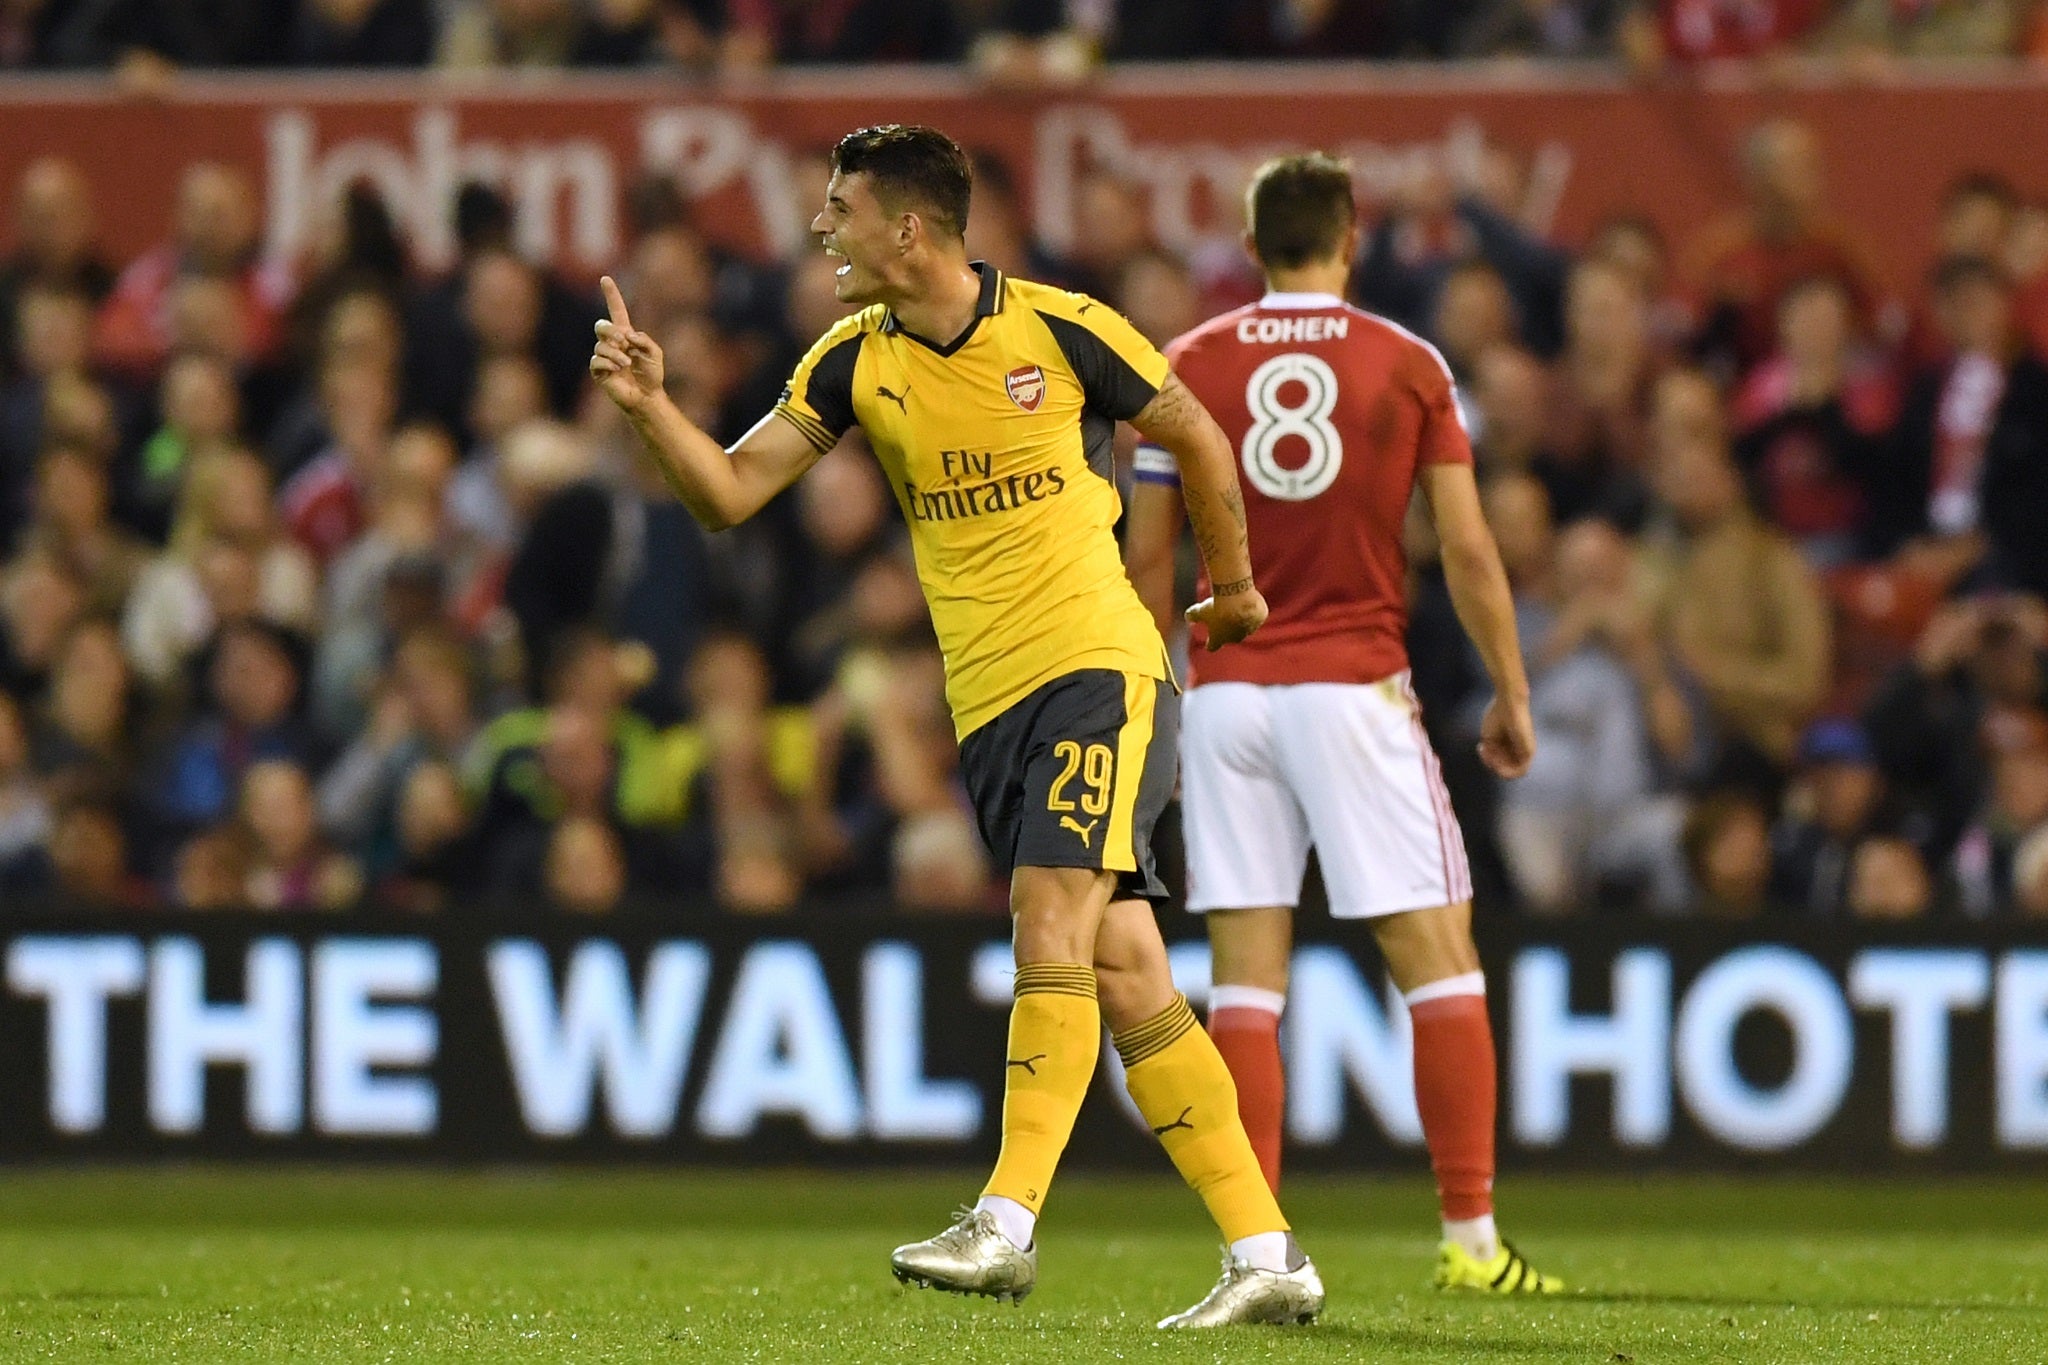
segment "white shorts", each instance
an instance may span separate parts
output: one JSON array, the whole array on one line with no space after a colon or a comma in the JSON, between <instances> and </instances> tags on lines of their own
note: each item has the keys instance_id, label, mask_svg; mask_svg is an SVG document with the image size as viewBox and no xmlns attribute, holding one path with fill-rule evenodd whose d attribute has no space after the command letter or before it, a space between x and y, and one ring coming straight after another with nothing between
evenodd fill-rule
<instances>
[{"instance_id":1,"label":"white shorts","mask_svg":"<svg viewBox=\"0 0 2048 1365\"><path fill-rule=\"evenodd\" d=\"M1191 911L1296 906L1311 845L1317 853L1334 918L1367 918L1467 901L1472 893L1464 843L1406 671L1368 685L1318 683L1278 686L1220 682L1196 687L1184 698L1181 741L1183 810Z\"/></svg>"}]
</instances>

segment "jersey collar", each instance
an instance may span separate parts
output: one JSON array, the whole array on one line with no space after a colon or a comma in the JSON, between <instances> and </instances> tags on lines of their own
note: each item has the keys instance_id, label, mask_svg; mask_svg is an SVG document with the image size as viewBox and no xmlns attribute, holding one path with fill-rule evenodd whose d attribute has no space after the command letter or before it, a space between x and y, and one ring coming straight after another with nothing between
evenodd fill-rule
<instances>
[{"instance_id":1,"label":"jersey collar","mask_svg":"<svg viewBox=\"0 0 2048 1365\"><path fill-rule=\"evenodd\" d=\"M1305 310L1345 306L1344 300L1333 294L1317 292L1276 292L1267 292L1261 299L1258 306L1262 308L1286 310L1293 309Z\"/></svg>"},{"instance_id":2,"label":"jersey collar","mask_svg":"<svg viewBox=\"0 0 2048 1365\"><path fill-rule=\"evenodd\" d=\"M950 343L942 345L903 328L892 312L885 314L881 329L885 334L900 335L927 347L943 357L952 355L971 339L983 319L1001 311L1007 295L1006 281L1002 272L985 261L973 261L969 266L980 276L980 288L974 317L964 331Z\"/></svg>"}]
</instances>

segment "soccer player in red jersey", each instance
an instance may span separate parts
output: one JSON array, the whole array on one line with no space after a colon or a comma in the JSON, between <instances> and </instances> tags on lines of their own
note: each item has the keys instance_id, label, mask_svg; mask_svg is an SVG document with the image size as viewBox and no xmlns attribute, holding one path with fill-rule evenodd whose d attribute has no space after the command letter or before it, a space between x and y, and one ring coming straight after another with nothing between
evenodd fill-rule
<instances>
[{"instance_id":1,"label":"soccer player in red jersey","mask_svg":"<svg viewBox=\"0 0 2048 1365\"><path fill-rule=\"evenodd\" d=\"M1477 646L1496 691L1482 721L1481 759L1504 779L1522 775L1534 755L1534 732L1509 588L1477 495L1472 453L1444 360L1427 342L1342 300L1358 237L1347 167L1320 153L1280 157L1259 169L1248 192L1249 246L1268 280L1264 299L1194 329L1167 348L1175 371L1214 415L1239 450L1253 565L1271 612L1259 634L1223 653L1202 653L1206 632L1196 623L1181 745L1190 910L1205 915L1215 964L1209 1026L1238 1086L1241 1116L1270 1183L1278 1185L1284 1084L1277 1035L1288 979L1293 917L1311 845L1317 850L1334 917L1368 919L1413 1021L1415 1091L1443 1207L1437 1284L1507 1293L1557 1290L1496 1234L1492 1213L1496 1064L1480 966L1470 931L1471 890L1463 841L1410 684L1406 651L1404 516L1418 484L1429 503L1456 612ZM1127 533L1127 567L1163 629L1173 610L1173 561L1183 515L1171 457L1141 446Z\"/></svg>"}]
</instances>

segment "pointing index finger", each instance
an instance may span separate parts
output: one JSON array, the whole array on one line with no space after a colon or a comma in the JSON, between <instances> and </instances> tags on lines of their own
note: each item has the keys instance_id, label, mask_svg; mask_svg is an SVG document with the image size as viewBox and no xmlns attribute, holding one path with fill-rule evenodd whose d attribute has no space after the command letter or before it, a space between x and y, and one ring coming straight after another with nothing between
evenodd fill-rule
<instances>
[{"instance_id":1,"label":"pointing index finger","mask_svg":"<svg viewBox=\"0 0 2048 1365\"><path fill-rule=\"evenodd\" d=\"M629 333L632 329L630 319L624 299L614 279L609 274L601 277L600 284L612 323L619 328Z\"/></svg>"}]
</instances>

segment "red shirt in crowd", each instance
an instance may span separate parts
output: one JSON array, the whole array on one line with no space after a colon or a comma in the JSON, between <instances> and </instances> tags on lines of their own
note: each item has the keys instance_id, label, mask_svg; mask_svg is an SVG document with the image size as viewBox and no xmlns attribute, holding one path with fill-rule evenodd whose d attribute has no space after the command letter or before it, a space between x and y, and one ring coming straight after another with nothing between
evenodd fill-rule
<instances>
[{"instance_id":1,"label":"red shirt in crowd","mask_svg":"<svg viewBox=\"0 0 2048 1365\"><path fill-rule=\"evenodd\" d=\"M1313 682L1370 683L1406 669L1406 564L1402 530L1419 469L1433 463L1471 464L1473 456L1445 361L1429 344L1398 326L1327 294L1269 294L1260 302L1219 317L1174 341L1166 350L1176 372L1215 417L1238 451L1254 570L1271 612L1260 632L1231 649L1207 655L1203 627L1191 631L1191 683L1241 681L1268 685ZM1156 448L1140 447L1137 477L1170 483L1177 477L1171 457ZM1211 590L1205 571L1199 592Z\"/></svg>"},{"instance_id":2,"label":"red shirt in crowd","mask_svg":"<svg viewBox=\"0 0 2048 1365\"><path fill-rule=\"evenodd\" d=\"M1811 28L1825 7L1821 0L1662 0L1659 6L1659 26L1668 56L1681 62L1753 58L1790 43Z\"/></svg>"}]
</instances>

